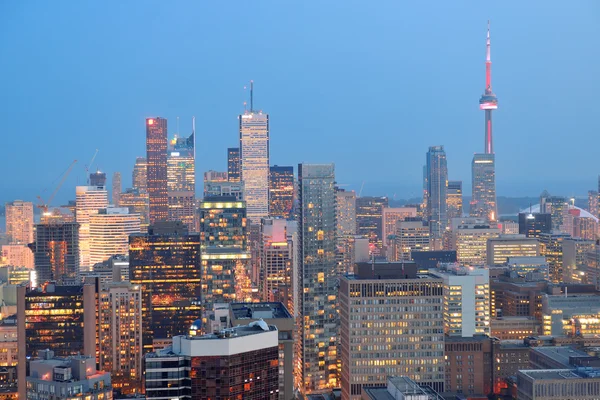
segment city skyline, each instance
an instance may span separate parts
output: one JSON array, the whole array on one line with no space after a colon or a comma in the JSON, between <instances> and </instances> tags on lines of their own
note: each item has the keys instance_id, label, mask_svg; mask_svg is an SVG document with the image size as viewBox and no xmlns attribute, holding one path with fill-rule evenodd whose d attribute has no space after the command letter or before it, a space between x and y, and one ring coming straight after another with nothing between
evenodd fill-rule
<instances>
[{"instance_id":1,"label":"city skyline","mask_svg":"<svg viewBox=\"0 0 600 400\"><path fill-rule=\"evenodd\" d=\"M591 19L597 4L583 2L560 12L528 2L518 17L499 7L476 5L450 21L443 18L444 6L423 18L419 5L404 6L387 3L376 9L368 9L363 28L353 32L350 25L320 27L313 33L283 17L285 6L272 6L256 25L266 18L283 34L277 41L260 28L254 32L265 60L252 53L246 64L217 71L221 63L211 62L203 69L185 66L172 67L158 61L139 76L132 76L139 56L148 49L146 42L137 48L132 38L117 46L114 34L108 35L95 52L79 48L88 40L97 40L96 34L82 27L82 38L69 38L58 50L52 38L30 43L36 32L21 36L13 43L0 43L11 54L22 56L14 46L57 52L49 62L42 87L34 69L18 69L19 62L9 62L6 71L18 77L29 71L28 79L15 79L20 87L6 87L17 96L0 100L8 117L6 130L17 136L34 135L33 157L47 163L51 156L51 167L39 172L25 165L6 179L3 202L19 198L31 201L52 183L74 157L81 160L55 199L61 203L73 197L68 188L85 182L83 167L96 148L100 149L95 165L110 177L116 171L123 173L123 188L130 187L128 176L136 156L145 155L141 143L144 118L157 115L174 121L178 115L183 121L204 115L202 129L198 129L198 140L209 140L214 146L199 148L197 174L210 169L225 170L225 149L236 145L236 119L249 95L242 88L252 79L256 81L255 102L271 113L271 165L294 165L298 162L336 162L338 181L358 191L364 181L364 194L404 198L419 197L420 157L409 153L404 158L386 157L390 146L409 140L419 154L434 145L444 145L448 155L449 178L465 181L464 193L470 193L470 158L480 148L481 116L475 100L481 93L481 65L485 60L484 37L487 19L492 21L494 41L494 85L503 105L494 116L498 195L538 195L545 187L554 194L581 195L594 186L596 175L585 152L598 140L592 133L593 97L599 82L586 79L599 63L599 56L588 51L600 32ZM234 10L217 33L224 36L223 51L202 38L195 46L191 28L197 11L192 3L190 16L179 14L179 9L158 5L167 21L181 20L180 25L163 40L150 31L148 42L170 43L169 59L190 55L197 62L205 51L208 57L227 56L236 34L253 26ZM53 113L64 114L57 105L62 101L69 110L69 120L61 123L61 158L44 150L58 143L39 125ZM63 82L66 97L82 84L87 91L75 97L83 99L82 105L73 105L69 99L46 101L45 93L33 100L24 97L27 90L53 92L56 82ZM118 74L111 63L100 65L117 75L113 83L108 73L98 70L82 71L100 55L112 51L111 47L125 59ZM570 15L578 15L579 23L570 23L561 40L554 36L553 26ZM97 11L91 6L72 9L82 22L69 21L76 29ZM358 108L376 122L346 121L343 115ZM276 53L279 61L293 66L284 76L268 67ZM310 125L298 124L297 113L309 104L313 113ZM35 20L61 11L60 5L51 10L35 9L28 16ZM83 121L93 121L99 111L113 129L107 130ZM358 8L350 6L341 15L351 21L362 20ZM130 33L123 16L115 16L115 33ZM557 162L547 169L541 165L544 158L562 159L569 164L568 172ZM532 116L530 106L539 96L551 99ZM313 42L316 34L324 39L311 49L293 38L307 36L307 42ZM114 95L123 92L129 107L113 106ZM59 58L77 50L76 65L67 65ZM543 150L532 158L523 137ZM166 86L150 92L149 78L165 82ZM317 22L332 15L333 10L324 4L323 17L310 16ZM294 150L290 151L290 138L303 134L307 143L294 142ZM143 25L147 11L139 10L134 26ZM17 18L9 18L4 25L8 38ZM14 6L3 15L17 16L26 11ZM368 65L355 57L363 51L370 56ZM341 55L339 59L325 52L333 45ZM306 57L306 67L294 67L298 57ZM387 47L403 48L402 55L391 54ZM6 162L23 165L15 153ZM433 93L439 108L427 107ZM89 82L96 74L105 87ZM60 40L68 33L58 30L53 37ZM580 172L578 177L570 180L568 174L574 169ZM40 19L37 29L44 29L46 22ZM513 166L515 158L522 164L520 169ZM564 157L577 150L579 157ZM324 71L316 75L311 71L318 67ZM465 140L477 145L466 149ZM310 148L316 140L324 146ZM104 26L93 26L104 35ZM182 122L181 133L190 130ZM298 9L300 17L310 10ZM574 130L570 121L580 121ZM440 120L444 120L445 129L439 129ZM543 71L536 67L544 59ZM353 166L357 157L365 161ZM569 141L559 139L567 132ZM176 129L172 122L169 138Z\"/></svg>"}]
</instances>

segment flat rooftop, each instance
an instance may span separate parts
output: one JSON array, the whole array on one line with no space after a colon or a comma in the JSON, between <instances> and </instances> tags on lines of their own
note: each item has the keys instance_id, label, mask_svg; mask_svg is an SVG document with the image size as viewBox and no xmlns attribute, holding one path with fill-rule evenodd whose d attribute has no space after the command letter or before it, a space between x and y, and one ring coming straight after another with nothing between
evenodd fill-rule
<instances>
[{"instance_id":1,"label":"flat rooftop","mask_svg":"<svg viewBox=\"0 0 600 400\"><path fill-rule=\"evenodd\" d=\"M388 386L368 387L363 387L362 392L366 394L371 400L396 400L397 398L390 392L390 388L394 387L393 391L401 393L406 396L427 396L428 400L445 400L441 396L430 387L425 385L423 387L407 377L401 376L397 376L388 378L386 385Z\"/></svg>"},{"instance_id":2,"label":"flat rooftop","mask_svg":"<svg viewBox=\"0 0 600 400\"><path fill-rule=\"evenodd\" d=\"M244 326L238 326L225 329L215 333L211 333L200 336L195 336L187 335L186 339L195 341L198 340L204 340L227 339L234 337L239 337L248 336L271 331L277 331L277 327L268 324L263 321L256 321Z\"/></svg>"},{"instance_id":3,"label":"flat rooftop","mask_svg":"<svg viewBox=\"0 0 600 400\"><path fill-rule=\"evenodd\" d=\"M600 378L600 369L596 368L579 368L577 369L531 370L520 370L521 373L535 380L558 380L575 379L596 378Z\"/></svg>"},{"instance_id":4,"label":"flat rooftop","mask_svg":"<svg viewBox=\"0 0 600 400\"><path fill-rule=\"evenodd\" d=\"M267 319L289 319L293 318L285 306L280 302L260 302L258 303L232 303L229 305L235 319L256 319L260 318Z\"/></svg>"},{"instance_id":5,"label":"flat rooftop","mask_svg":"<svg viewBox=\"0 0 600 400\"><path fill-rule=\"evenodd\" d=\"M532 351L539 353L545 356L566 366L570 366L570 357L590 357L587 353L567 346L550 346L546 347L538 347L532 348Z\"/></svg>"}]
</instances>

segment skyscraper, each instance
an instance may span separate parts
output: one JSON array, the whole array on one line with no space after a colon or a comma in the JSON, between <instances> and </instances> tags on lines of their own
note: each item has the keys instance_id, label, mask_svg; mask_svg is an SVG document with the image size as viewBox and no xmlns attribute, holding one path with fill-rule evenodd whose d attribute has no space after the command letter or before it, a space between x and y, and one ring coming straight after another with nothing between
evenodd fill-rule
<instances>
[{"instance_id":1,"label":"skyscraper","mask_svg":"<svg viewBox=\"0 0 600 400\"><path fill-rule=\"evenodd\" d=\"M133 188L145 192L147 191L147 165L148 165L146 157L137 157L133 170L132 177L132 184Z\"/></svg>"},{"instance_id":2,"label":"skyscraper","mask_svg":"<svg viewBox=\"0 0 600 400\"><path fill-rule=\"evenodd\" d=\"M95 172L90 174L89 179L89 186L93 186L104 187L106 186L106 173L105 173L98 170Z\"/></svg>"},{"instance_id":3,"label":"skyscraper","mask_svg":"<svg viewBox=\"0 0 600 400\"><path fill-rule=\"evenodd\" d=\"M196 190L195 167L195 119L193 119L192 126L192 134L188 137L175 137L170 143L167 161L169 221L181 221L187 226L190 231L194 231L196 223L195 190Z\"/></svg>"},{"instance_id":4,"label":"skyscraper","mask_svg":"<svg viewBox=\"0 0 600 400\"><path fill-rule=\"evenodd\" d=\"M370 244L374 245L378 248L381 248L383 244L383 209L388 207L388 197L358 197L356 200L356 217L357 233L360 235L369 239Z\"/></svg>"},{"instance_id":5,"label":"skyscraper","mask_svg":"<svg viewBox=\"0 0 600 400\"><path fill-rule=\"evenodd\" d=\"M120 200L120 207L128 207L130 214L138 214L140 217L140 226L141 232L146 232L149 225L149 205L148 192L133 188L128 188L125 192L121 193Z\"/></svg>"},{"instance_id":6,"label":"skyscraper","mask_svg":"<svg viewBox=\"0 0 600 400\"><path fill-rule=\"evenodd\" d=\"M34 220L33 203L20 200L16 200L10 203L6 203L5 207L6 221L6 233L11 244L28 244L33 242L34 231L33 228Z\"/></svg>"},{"instance_id":7,"label":"skyscraper","mask_svg":"<svg viewBox=\"0 0 600 400\"><path fill-rule=\"evenodd\" d=\"M147 189L149 197L150 225L158 221L166 221L168 218L168 195L167 172L167 120L163 118L146 118L146 138L147 160Z\"/></svg>"},{"instance_id":8,"label":"skyscraper","mask_svg":"<svg viewBox=\"0 0 600 400\"><path fill-rule=\"evenodd\" d=\"M56 281L60 283L64 281L75 281L80 269L79 244L79 226L76 222L68 223L64 223L60 221L51 221L47 223L36 224L35 240L31 248L34 254L34 263L39 282Z\"/></svg>"},{"instance_id":9,"label":"skyscraper","mask_svg":"<svg viewBox=\"0 0 600 400\"><path fill-rule=\"evenodd\" d=\"M598 200L598 191L593 190L589 190L591 191L588 191L588 210L593 216L598 217L599 213Z\"/></svg>"},{"instance_id":10,"label":"skyscraper","mask_svg":"<svg viewBox=\"0 0 600 400\"><path fill-rule=\"evenodd\" d=\"M239 182L240 180L241 169L240 162L240 147L234 148L228 148L228 180L231 182Z\"/></svg>"},{"instance_id":11,"label":"skyscraper","mask_svg":"<svg viewBox=\"0 0 600 400\"><path fill-rule=\"evenodd\" d=\"M142 288L142 307L143 341L144 353L151 351L154 339L164 339L185 333L194 321L199 318L201 310L200 301L201 294L200 255L200 235L193 233L188 233L185 225L173 222L160 222L150 227L147 234L134 234L129 237L130 282Z\"/></svg>"},{"instance_id":12,"label":"skyscraper","mask_svg":"<svg viewBox=\"0 0 600 400\"><path fill-rule=\"evenodd\" d=\"M335 233L336 227L336 204L334 184L335 178L333 164L299 164L298 169L299 193L299 238L300 282L299 286L300 314L302 318L300 325L299 358L297 377L302 392L307 393L321 392L338 386L339 374L337 367L337 340L339 333L339 322L337 310L337 284L338 274L335 255L336 249Z\"/></svg>"},{"instance_id":13,"label":"skyscraper","mask_svg":"<svg viewBox=\"0 0 600 400\"><path fill-rule=\"evenodd\" d=\"M220 196L218 197L207 197L199 204L200 224L200 237L202 257L201 279L202 283L202 300L204 305L211 305L215 303L231 302L236 299L236 269L245 268L250 256L247 243L247 227L245 203L233 197Z\"/></svg>"},{"instance_id":14,"label":"skyscraper","mask_svg":"<svg viewBox=\"0 0 600 400\"><path fill-rule=\"evenodd\" d=\"M261 111L255 111L251 100L250 110L239 116L240 148L241 174L241 178L244 182L245 188L245 198L247 210L247 217L250 223L258 225L261 218L268 217L269 211L269 116Z\"/></svg>"},{"instance_id":15,"label":"skyscraper","mask_svg":"<svg viewBox=\"0 0 600 400\"><path fill-rule=\"evenodd\" d=\"M121 173L116 171L113 175L112 186L112 203L115 207L119 207L120 195L122 191Z\"/></svg>"},{"instance_id":16,"label":"skyscraper","mask_svg":"<svg viewBox=\"0 0 600 400\"><path fill-rule=\"evenodd\" d=\"M426 157L427 183L427 213L429 220L429 224L432 240L441 240L443 234L448 224L447 205L447 198L448 176L446 155L443 146L430 146Z\"/></svg>"},{"instance_id":17,"label":"skyscraper","mask_svg":"<svg viewBox=\"0 0 600 400\"><path fill-rule=\"evenodd\" d=\"M92 265L90 262L90 219L91 215L97 214L100 209L108 208L108 194L103 186L76 186L76 220L79 225L79 243L80 265L81 270L91 270Z\"/></svg>"},{"instance_id":18,"label":"skyscraper","mask_svg":"<svg viewBox=\"0 0 600 400\"><path fill-rule=\"evenodd\" d=\"M272 217L290 218L292 211L294 199L294 174L292 166L276 166L270 166L269 181L269 215Z\"/></svg>"},{"instance_id":19,"label":"skyscraper","mask_svg":"<svg viewBox=\"0 0 600 400\"><path fill-rule=\"evenodd\" d=\"M139 214L130 214L128 208L107 208L100 209L98 213L90 216L89 225L90 265L93 266L108 259L114 255L121 255L128 254L129 239L129 235L136 233L140 233L140 219Z\"/></svg>"},{"instance_id":20,"label":"skyscraper","mask_svg":"<svg viewBox=\"0 0 600 400\"><path fill-rule=\"evenodd\" d=\"M528 237L539 238L541 233L550 233L552 230L552 223L551 214L547 213L518 213L519 230L519 234L523 234Z\"/></svg>"},{"instance_id":21,"label":"skyscraper","mask_svg":"<svg viewBox=\"0 0 600 400\"><path fill-rule=\"evenodd\" d=\"M448 212L448 217L449 221L453 218L458 218L462 217L463 209L463 202L462 181L448 181L448 192L447 196Z\"/></svg>"},{"instance_id":22,"label":"skyscraper","mask_svg":"<svg viewBox=\"0 0 600 400\"><path fill-rule=\"evenodd\" d=\"M470 205L470 216L485 219L490 222L495 222L497 218L495 180L495 154L474 154L472 165L472 199Z\"/></svg>"},{"instance_id":23,"label":"skyscraper","mask_svg":"<svg viewBox=\"0 0 600 400\"><path fill-rule=\"evenodd\" d=\"M397 222L403 221L407 218L417 218L417 211L416 207L397 207L393 208L389 207L384 207L382 213L382 220L383 242L385 246L390 246L391 248L394 242L396 233Z\"/></svg>"}]
</instances>

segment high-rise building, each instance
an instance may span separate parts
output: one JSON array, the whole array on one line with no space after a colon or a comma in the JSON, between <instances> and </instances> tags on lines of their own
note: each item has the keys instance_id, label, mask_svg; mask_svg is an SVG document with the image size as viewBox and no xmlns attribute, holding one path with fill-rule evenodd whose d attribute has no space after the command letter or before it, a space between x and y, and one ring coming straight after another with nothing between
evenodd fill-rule
<instances>
[{"instance_id":1,"label":"high-rise building","mask_svg":"<svg viewBox=\"0 0 600 400\"><path fill-rule=\"evenodd\" d=\"M338 238L343 236L352 235L356 235L357 231L356 216L356 193L353 191L346 191L343 189L336 188L336 223L337 221L336 235Z\"/></svg>"},{"instance_id":2,"label":"high-rise building","mask_svg":"<svg viewBox=\"0 0 600 400\"><path fill-rule=\"evenodd\" d=\"M420 251L428 251L431 249L430 238L430 230L428 224L419 218L410 218L403 221L398 221L396 227L396 254L395 259L398 261L403 261L412 260L412 253Z\"/></svg>"},{"instance_id":3,"label":"high-rise building","mask_svg":"<svg viewBox=\"0 0 600 400\"><path fill-rule=\"evenodd\" d=\"M260 288L263 301L272 302L281 302L292 312L297 309L297 281L298 277L297 236L297 222L279 219L269 218L261 220L260 273Z\"/></svg>"},{"instance_id":4,"label":"high-rise building","mask_svg":"<svg viewBox=\"0 0 600 400\"><path fill-rule=\"evenodd\" d=\"M170 338L185 332L200 315L201 307L200 234L188 233L186 226L180 223L170 222L160 222L150 227L147 234L134 234L129 237L129 246L130 280L132 284L140 286L142 291L143 352L151 351L153 340Z\"/></svg>"},{"instance_id":5,"label":"high-rise building","mask_svg":"<svg viewBox=\"0 0 600 400\"><path fill-rule=\"evenodd\" d=\"M52 222L36 224L35 231L35 240L31 248L34 255L34 263L38 278L38 282L43 283L49 281L64 282L76 280L80 269L79 246L79 225L74 222L68 223L56 222Z\"/></svg>"},{"instance_id":6,"label":"high-rise building","mask_svg":"<svg viewBox=\"0 0 600 400\"><path fill-rule=\"evenodd\" d=\"M149 197L147 192L133 188L129 188L124 192L120 194L120 207L127 207L130 214L138 214L140 219L140 226L141 232L146 232L149 225Z\"/></svg>"},{"instance_id":7,"label":"high-rise building","mask_svg":"<svg viewBox=\"0 0 600 400\"><path fill-rule=\"evenodd\" d=\"M168 221L179 221L185 224L191 232L196 230L196 200L194 192L190 191L170 191L168 194L169 214Z\"/></svg>"},{"instance_id":8,"label":"high-rise building","mask_svg":"<svg viewBox=\"0 0 600 400\"><path fill-rule=\"evenodd\" d=\"M224 196L235 197L239 201L243 201L244 195L244 187L243 182L239 181L235 182L223 181L208 181L204 180L204 197Z\"/></svg>"},{"instance_id":9,"label":"high-rise building","mask_svg":"<svg viewBox=\"0 0 600 400\"><path fill-rule=\"evenodd\" d=\"M93 266L106 260L115 255L127 254L129 246L129 235L136 233L140 233L140 218L138 214L130 214L128 208L107 208L100 209L98 213L90 216L89 225L90 259L90 265Z\"/></svg>"},{"instance_id":10,"label":"high-rise building","mask_svg":"<svg viewBox=\"0 0 600 400\"><path fill-rule=\"evenodd\" d=\"M199 204L200 232L200 237L202 257L201 264L202 300L204 305L212 305L216 303L229 303L236 299L236 289L241 289L236 286L236 271L245 269L250 258L247 241L246 203L231 197L207 197Z\"/></svg>"},{"instance_id":11,"label":"high-rise building","mask_svg":"<svg viewBox=\"0 0 600 400\"><path fill-rule=\"evenodd\" d=\"M471 337L480 334L490 335L490 303L489 270L484 268L470 269L453 264L437 269L431 269L430 274L443 279L444 295L444 304L443 308L445 333L449 336Z\"/></svg>"},{"instance_id":12,"label":"high-rise building","mask_svg":"<svg viewBox=\"0 0 600 400\"><path fill-rule=\"evenodd\" d=\"M408 218L417 218L417 209L414 207L395 207L397 208L384 207L382 213L382 234L384 245L387 247L392 245L395 239L397 226L397 222L402 221Z\"/></svg>"},{"instance_id":13,"label":"high-rise building","mask_svg":"<svg viewBox=\"0 0 600 400\"><path fill-rule=\"evenodd\" d=\"M388 197L356 197L356 216L357 234L362 236L368 238L370 243L380 249L383 245L383 209L388 207Z\"/></svg>"},{"instance_id":14,"label":"high-rise building","mask_svg":"<svg viewBox=\"0 0 600 400\"><path fill-rule=\"evenodd\" d=\"M528 237L539 238L541 233L550 233L552 230L552 225L551 214L547 213L519 213L518 216L519 230L519 234L524 234Z\"/></svg>"},{"instance_id":15,"label":"high-rise building","mask_svg":"<svg viewBox=\"0 0 600 400\"><path fill-rule=\"evenodd\" d=\"M79 242L80 264L80 269L86 271L90 270L93 264L90 261L90 217L98 213L99 210L107 208L108 204L108 194L103 186L76 186L76 220L79 225Z\"/></svg>"},{"instance_id":16,"label":"high-rise building","mask_svg":"<svg viewBox=\"0 0 600 400\"><path fill-rule=\"evenodd\" d=\"M87 400L99 400L112 399L113 391L110 373L96 370L95 357L87 355L64 358L60 357L55 358L52 350L42 351L41 359L31 361L29 373L26 378L26 399L52 399L61 400L81 397Z\"/></svg>"},{"instance_id":17,"label":"high-rise building","mask_svg":"<svg viewBox=\"0 0 600 400\"><path fill-rule=\"evenodd\" d=\"M358 263L356 274L341 276L339 295L340 307L341 387L343 399L360 400L363 387L383 385L389 376L405 375L421 383L443 392L444 378L444 345L443 280L431 275L417 274L416 266L399 263ZM378 322L372 323L375 314ZM418 346L410 345L418 341Z\"/></svg>"},{"instance_id":18,"label":"high-rise building","mask_svg":"<svg viewBox=\"0 0 600 400\"><path fill-rule=\"evenodd\" d=\"M447 202L448 208L447 212L449 221L453 218L461 218L463 211L463 202L462 181L448 181L448 185Z\"/></svg>"},{"instance_id":19,"label":"high-rise building","mask_svg":"<svg viewBox=\"0 0 600 400\"><path fill-rule=\"evenodd\" d=\"M200 336L190 335L174 337L171 345L166 348L147 355L145 359L146 399L167 399L175 400L196 399L200 400L223 399L273 400L279 400L279 370L278 331L276 327L267 325L265 321L256 321L244 326L239 326Z\"/></svg>"},{"instance_id":20,"label":"high-rise building","mask_svg":"<svg viewBox=\"0 0 600 400\"><path fill-rule=\"evenodd\" d=\"M82 354L86 356L96 356L97 299L98 288L95 282L82 285L60 286L50 283L38 289L29 289L26 285L17 286L17 335L19 347L18 358L18 376L25 377L28 357L37 356L41 350L51 350L58 356L64 357ZM25 399L25 380L19 380L19 394Z\"/></svg>"},{"instance_id":21,"label":"high-rise building","mask_svg":"<svg viewBox=\"0 0 600 400\"><path fill-rule=\"evenodd\" d=\"M493 356L492 345L495 340L486 335L477 335L470 337L448 336L444 338L446 364L445 373L446 379L444 388L446 392L457 393L461 393L469 399L484 398L492 391L493 371Z\"/></svg>"},{"instance_id":22,"label":"high-rise building","mask_svg":"<svg viewBox=\"0 0 600 400\"><path fill-rule=\"evenodd\" d=\"M272 217L290 218L294 203L294 172L292 166L279 166L275 165L270 167L269 180L269 215Z\"/></svg>"},{"instance_id":23,"label":"high-rise building","mask_svg":"<svg viewBox=\"0 0 600 400\"><path fill-rule=\"evenodd\" d=\"M498 101L496 95L492 92L491 73L491 54L490 33L489 20L488 25L486 45L486 84L484 92L479 101L480 109L485 111L485 126L484 149L484 154L494 154L493 146L492 123L492 111L498 109ZM495 186L494 191L495 193Z\"/></svg>"},{"instance_id":24,"label":"high-rise building","mask_svg":"<svg viewBox=\"0 0 600 400\"><path fill-rule=\"evenodd\" d=\"M496 238L500 235L500 231L494 224L493 228L490 224L482 221L473 223L460 224L457 228L452 231L452 248L456 249L457 253L458 262L463 265L472 266L477 265L482 266L486 264L487 260L487 245L488 239Z\"/></svg>"},{"instance_id":25,"label":"high-rise building","mask_svg":"<svg viewBox=\"0 0 600 400\"><path fill-rule=\"evenodd\" d=\"M474 154L472 165L472 197L470 205L470 216L485 219L491 223L497 220L495 173L495 154Z\"/></svg>"},{"instance_id":26,"label":"high-rise building","mask_svg":"<svg viewBox=\"0 0 600 400\"><path fill-rule=\"evenodd\" d=\"M33 230L34 220L33 203L20 200L16 200L10 203L6 203L5 207L6 223L6 234L10 244L29 244L33 242L34 234L34 228Z\"/></svg>"},{"instance_id":27,"label":"high-rise building","mask_svg":"<svg viewBox=\"0 0 600 400\"><path fill-rule=\"evenodd\" d=\"M120 196L122 191L121 173L119 172L114 172L113 176L112 185L112 202L113 206L118 207L119 207Z\"/></svg>"},{"instance_id":28,"label":"high-rise building","mask_svg":"<svg viewBox=\"0 0 600 400\"><path fill-rule=\"evenodd\" d=\"M594 252L596 248L596 240L592 240L579 238L564 238L562 244L562 256L563 274L561 282L572 283L579 283L588 284L595 283L588 280L589 277L588 270L586 263L586 254L590 252Z\"/></svg>"},{"instance_id":29,"label":"high-rise building","mask_svg":"<svg viewBox=\"0 0 600 400\"><path fill-rule=\"evenodd\" d=\"M502 235L502 234L497 237L488 239L487 242L487 258L486 265L490 266L495 265L501 265L505 263L509 257L536 257L540 255L539 242L534 238L528 238L524 235Z\"/></svg>"},{"instance_id":30,"label":"high-rise building","mask_svg":"<svg viewBox=\"0 0 600 400\"><path fill-rule=\"evenodd\" d=\"M299 241L300 279L299 310L302 317L300 325L300 334L298 346L299 356L297 379L302 393L321 392L338 386L339 373L337 367L337 343L339 323L337 309L337 287L338 273L335 255L336 251L336 242L335 238L336 222L335 174L333 164L299 164L298 169L299 195Z\"/></svg>"},{"instance_id":31,"label":"high-rise building","mask_svg":"<svg viewBox=\"0 0 600 400\"><path fill-rule=\"evenodd\" d=\"M427 185L427 213L429 220L429 225L431 234L431 238L435 241L440 241L448 224L447 205L447 196L448 174L446 155L443 146L430 146L426 157Z\"/></svg>"},{"instance_id":32,"label":"high-rise building","mask_svg":"<svg viewBox=\"0 0 600 400\"><path fill-rule=\"evenodd\" d=\"M598 217L599 217L600 212L598 198L599 200L599 196L598 191L596 191L590 190L592 191L588 191L588 210L593 216Z\"/></svg>"},{"instance_id":33,"label":"high-rise building","mask_svg":"<svg viewBox=\"0 0 600 400\"><path fill-rule=\"evenodd\" d=\"M92 173L90 173L89 178L89 186L107 187L106 186L106 173L105 173L98 170L96 172Z\"/></svg>"},{"instance_id":34,"label":"high-rise building","mask_svg":"<svg viewBox=\"0 0 600 400\"><path fill-rule=\"evenodd\" d=\"M148 165L146 157L137 157L133 170L132 177L132 184L133 188L143 192L145 192L148 190L147 181L147 171Z\"/></svg>"},{"instance_id":35,"label":"high-rise building","mask_svg":"<svg viewBox=\"0 0 600 400\"><path fill-rule=\"evenodd\" d=\"M166 221L168 218L168 189L167 166L167 120L163 118L146 118L146 139L147 161L147 190L149 194L150 225L158 221Z\"/></svg>"},{"instance_id":36,"label":"high-rise building","mask_svg":"<svg viewBox=\"0 0 600 400\"><path fill-rule=\"evenodd\" d=\"M8 245L1 245L1 261L6 265L14 266L19 267L24 267L28 269L33 269L35 264L34 263L34 256L31 250L28 245L14 244Z\"/></svg>"},{"instance_id":37,"label":"high-rise building","mask_svg":"<svg viewBox=\"0 0 600 400\"><path fill-rule=\"evenodd\" d=\"M240 153L240 147L234 148L228 148L228 173L227 177L230 182L241 182L241 176Z\"/></svg>"},{"instance_id":38,"label":"high-rise building","mask_svg":"<svg viewBox=\"0 0 600 400\"><path fill-rule=\"evenodd\" d=\"M142 297L141 288L128 282L111 282L99 293L99 343L98 362L102 369L111 373L114 388L125 394L140 391L142 374Z\"/></svg>"},{"instance_id":39,"label":"high-rise building","mask_svg":"<svg viewBox=\"0 0 600 400\"><path fill-rule=\"evenodd\" d=\"M519 223L511 220L502 220L504 221L500 221L500 227L502 234L520 234L519 231Z\"/></svg>"},{"instance_id":40,"label":"high-rise building","mask_svg":"<svg viewBox=\"0 0 600 400\"><path fill-rule=\"evenodd\" d=\"M247 210L247 217L250 223L258 225L261 218L268 217L269 213L269 120L269 116L261 111L254 111L252 101L249 109L239 116L241 178L245 186L245 198Z\"/></svg>"},{"instance_id":41,"label":"high-rise building","mask_svg":"<svg viewBox=\"0 0 600 400\"><path fill-rule=\"evenodd\" d=\"M563 250L562 245L564 240L569 238L572 236L562 233L555 232L551 233L543 233L539 235L540 249L540 255L545 256L548 263L549 269L550 281L556 283L562 282L563 278Z\"/></svg>"},{"instance_id":42,"label":"high-rise building","mask_svg":"<svg viewBox=\"0 0 600 400\"><path fill-rule=\"evenodd\" d=\"M195 119L193 123L194 128L192 134L188 137L175 137L170 143L167 161L168 191L169 221L180 221L187 225L191 232L195 229L196 222L195 201L195 192L196 188L195 171Z\"/></svg>"},{"instance_id":43,"label":"high-rise building","mask_svg":"<svg viewBox=\"0 0 600 400\"><path fill-rule=\"evenodd\" d=\"M540 196L540 212L543 213L550 214L551 216L552 225L551 230L553 231L560 232L562 228L564 212L567 207L567 198L560 196L554 196L550 195L546 190Z\"/></svg>"}]
</instances>

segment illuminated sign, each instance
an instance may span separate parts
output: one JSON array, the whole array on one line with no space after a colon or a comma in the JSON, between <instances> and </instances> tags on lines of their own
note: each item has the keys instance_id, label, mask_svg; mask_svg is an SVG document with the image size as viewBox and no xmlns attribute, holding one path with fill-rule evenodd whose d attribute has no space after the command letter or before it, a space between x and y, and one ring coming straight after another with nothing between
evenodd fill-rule
<instances>
[{"instance_id":1,"label":"illuminated sign","mask_svg":"<svg viewBox=\"0 0 600 400\"><path fill-rule=\"evenodd\" d=\"M489 110L487 109L494 110L498 108L498 107L496 103L490 102L480 103L480 109L485 110Z\"/></svg>"},{"instance_id":2,"label":"illuminated sign","mask_svg":"<svg viewBox=\"0 0 600 400\"><path fill-rule=\"evenodd\" d=\"M148 119L148 125L153 125L154 123L154 119Z\"/></svg>"},{"instance_id":3,"label":"illuminated sign","mask_svg":"<svg viewBox=\"0 0 600 400\"><path fill-rule=\"evenodd\" d=\"M250 114L246 114L248 115L242 115L242 119L252 119L252 115Z\"/></svg>"}]
</instances>

